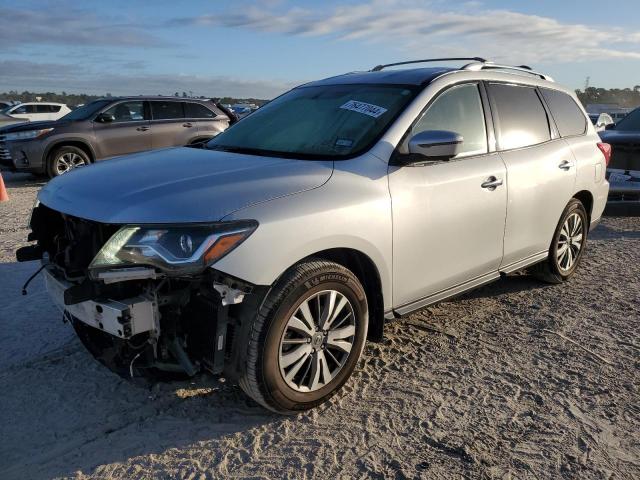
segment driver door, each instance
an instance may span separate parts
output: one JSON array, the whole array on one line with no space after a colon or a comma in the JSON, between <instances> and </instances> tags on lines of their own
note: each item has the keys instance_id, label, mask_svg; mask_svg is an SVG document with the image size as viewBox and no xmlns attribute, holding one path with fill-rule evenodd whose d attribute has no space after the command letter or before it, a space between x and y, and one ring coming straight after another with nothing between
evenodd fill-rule
<instances>
[{"instance_id":1,"label":"driver door","mask_svg":"<svg viewBox=\"0 0 640 480\"><path fill-rule=\"evenodd\" d=\"M507 201L506 168L499 154L489 151L487 129L489 116L485 114L479 83L470 83L451 87L441 92L427 108L398 148L400 155L407 150L408 139L419 132L433 130L446 130L460 133L463 138L461 153L449 160L428 161L406 165L389 167L389 184L392 201L393 229L393 304L400 313L405 313L453 290L496 277L498 268L502 260ZM485 186L495 180L502 181L501 185L492 188Z\"/></svg>"},{"instance_id":2,"label":"driver door","mask_svg":"<svg viewBox=\"0 0 640 480\"><path fill-rule=\"evenodd\" d=\"M140 100L119 102L102 113L111 117L112 121L106 122L93 121L93 126L100 159L148 150L152 149L152 134L149 120L144 101Z\"/></svg>"}]
</instances>

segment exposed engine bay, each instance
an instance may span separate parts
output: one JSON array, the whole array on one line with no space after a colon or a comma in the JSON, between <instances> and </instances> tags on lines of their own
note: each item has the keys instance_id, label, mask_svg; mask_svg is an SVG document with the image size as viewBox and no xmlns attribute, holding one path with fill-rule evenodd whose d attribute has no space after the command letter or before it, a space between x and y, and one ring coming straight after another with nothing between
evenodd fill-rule
<instances>
[{"instance_id":1,"label":"exposed engine bay","mask_svg":"<svg viewBox=\"0 0 640 480\"><path fill-rule=\"evenodd\" d=\"M208 268L198 273L169 275L152 266L134 265L118 268L104 268L90 274L88 267L107 242L123 226L102 224L65 215L40 204L33 211L29 240L36 240L37 244L21 249L16 253L19 261L40 259L43 263L46 286L53 300L63 312L63 319L71 324L87 349L103 364L123 377L144 377L158 379L163 377L192 376L203 370L234 379L235 366L244 352L240 339L247 337L238 333L250 326L248 321L242 323L241 318L251 319L266 291L266 287L255 286Z\"/></svg>"}]
</instances>

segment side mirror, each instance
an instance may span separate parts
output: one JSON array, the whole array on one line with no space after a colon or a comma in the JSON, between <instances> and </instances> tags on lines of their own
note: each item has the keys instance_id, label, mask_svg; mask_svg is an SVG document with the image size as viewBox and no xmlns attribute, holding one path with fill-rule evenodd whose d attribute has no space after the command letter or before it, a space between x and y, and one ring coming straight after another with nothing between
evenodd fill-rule
<instances>
[{"instance_id":1,"label":"side mirror","mask_svg":"<svg viewBox=\"0 0 640 480\"><path fill-rule=\"evenodd\" d=\"M611 130L615 129L616 125L615 123L605 124L605 130Z\"/></svg>"},{"instance_id":2,"label":"side mirror","mask_svg":"<svg viewBox=\"0 0 640 480\"><path fill-rule=\"evenodd\" d=\"M410 154L435 160L449 160L454 157L460 152L463 141L463 136L455 132L442 130L431 130L418 133L410 138L408 145L409 152Z\"/></svg>"},{"instance_id":3,"label":"side mirror","mask_svg":"<svg viewBox=\"0 0 640 480\"><path fill-rule=\"evenodd\" d=\"M96 117L96 121L102 123L110 123L114 121L115 121L115 116L110 114L105 113L101 113Z\"/></svg>"}]
</instances>

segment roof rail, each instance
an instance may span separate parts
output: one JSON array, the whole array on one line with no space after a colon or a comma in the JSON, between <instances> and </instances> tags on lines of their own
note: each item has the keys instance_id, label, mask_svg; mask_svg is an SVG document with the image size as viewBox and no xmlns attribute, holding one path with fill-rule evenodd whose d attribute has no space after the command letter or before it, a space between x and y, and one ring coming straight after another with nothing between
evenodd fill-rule
<instances>
[{"instance_id":1,"label":"roof rail","mask_svg":"<svg viewBox=\"0 0 640 480\"><path fill-rule=\"evenodd\" d=\"M449 58L438 58L418 60L400 62L375 66L375 67L370 70L371 72L375 72L383 70L384 68L403 65L419 63L437 62L448 61L471 61L483 63L488 62L484 58L478 57L453 57Z\"/></svg>"},{"instance_id":2,"label":"roof rail","mask_svg":"<svg viewBox=\"0 0 640 480\"><path fill-rule=\"evenodd\" d=\"M532 68L526 65L514 66L498 64L487 61L480 62L474 62L463 66L461 70L479 71L482 70L507 70L535 76L547 81L554 82L553 78L545 74L532 70Z\"/></svg>"}]
</instances>

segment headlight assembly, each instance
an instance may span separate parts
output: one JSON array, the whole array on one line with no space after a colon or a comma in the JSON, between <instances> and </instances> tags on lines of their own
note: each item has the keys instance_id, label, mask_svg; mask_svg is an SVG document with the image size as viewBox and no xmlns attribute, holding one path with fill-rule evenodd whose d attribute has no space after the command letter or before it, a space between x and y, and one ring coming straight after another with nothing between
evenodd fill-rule
<instances>
[{"instance_id":1,"label":"headlight assembly","mask_svg":"<svg viewBox=\"0 0 640 480\"><path fill-rule=\"evenodd\" d=\"M178 275L187 275L199 273L234 249L253 233L258 224L254 221L239 221L206 225L150 226L124 226L114 234L100 250L89 266L92 276L97 272L106 268L123 267L134 265L147 265L155 267L169 274Z\"/></svg>"},{"instance_id":2,"label":"headlight assembly","mask_svg":"<svg viewBox=\"0 0 640 480\"><path fill-rule=\"evenodd\" d=\"M25 140L37 138L42 136L54 130L53 128L46 128L46 129L22 131L9 133L5 135L5 140L9 141L12 140Z\"/></svg>"}]
</instances>

